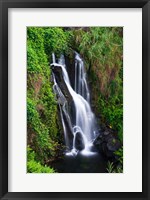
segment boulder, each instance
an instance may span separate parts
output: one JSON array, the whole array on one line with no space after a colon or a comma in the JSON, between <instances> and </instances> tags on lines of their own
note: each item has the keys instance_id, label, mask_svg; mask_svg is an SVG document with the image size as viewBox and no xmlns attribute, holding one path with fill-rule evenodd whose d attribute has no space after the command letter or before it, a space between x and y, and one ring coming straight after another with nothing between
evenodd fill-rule
<instances>
[{"instance_id":1,"label":"boulder","mask_svg":"<svg viewBox=\"0 0 150 200\"><path fill-rule=\"evenodd\" d=\"M110 138L108 141L107 146L108 150L114 152L118 150L121 146L120 142L118 142L120 141L115 138Z\"/></svg>"},{"instance_id":2,"label":"boulder","mask_svg":"<svg viewBox=\"0 0 150 200\"><path fill-rule=\"evenodd\" d=\"M84 149L85 147L84 141L81 133L79 132L77 132L75 138L75 148L80 151Z\"/></svg>"},{"instance_id":3,"label":"boulder","mask_svg":"<svg viewBox=\"0 0 150 200\"><path fill-rule=\"evenodd\" d=\"M116 155L113 153L116 151L121 147L121 142L118 140L117 135L113 130L108 127L106 127L104 128L99 131L99 135L94 142L94 144L100 152L102 152L107 158L114 159L116 158Z\"/></svg>"}]
</instances>

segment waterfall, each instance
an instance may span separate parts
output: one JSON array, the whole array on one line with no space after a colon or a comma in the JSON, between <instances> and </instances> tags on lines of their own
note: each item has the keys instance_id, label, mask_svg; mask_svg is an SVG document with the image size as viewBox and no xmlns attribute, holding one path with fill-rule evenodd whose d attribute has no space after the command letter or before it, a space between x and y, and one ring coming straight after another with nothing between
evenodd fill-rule
<instances>
[{"instance_id":1,"label":"waterfall","mask_svg":"<svg viewBox=\"0 0 150 200\"><path fill-rule=\"evenodd\" d=\"M54 52L52 56L54 62L51 64L52 70L52 74L54 83L53 88L56 95L59 106L60 111L60 115L64 132L65 143L68 148L67 155L76 155L79 151L85 154L91 154L92 152L91 147L96 135L95 135L97 130L95 117L91 109L90 102L90 94L88 86L87 81L86 73L83 60L78 53L75 53L75 66L74 87L74 89L71 85L68 74L65 62L65 58L62 54L57 63L55 57ZM71 134L69 137L68 129Z\"/></svg>"},{"instance_id":2,"label":"waterfall","mask_svg":"<svg viewBox=\"0 0 150 200\"><path fill-rule=\"evenodd\" d=\"M84 68L84 64L82 60L79 55L79 54L76 53L75 58L75 91L76 93L81 95L85 100L89 102L90 96L88 87L86 79L86 73Z\"/></svg>"}]
</instances>

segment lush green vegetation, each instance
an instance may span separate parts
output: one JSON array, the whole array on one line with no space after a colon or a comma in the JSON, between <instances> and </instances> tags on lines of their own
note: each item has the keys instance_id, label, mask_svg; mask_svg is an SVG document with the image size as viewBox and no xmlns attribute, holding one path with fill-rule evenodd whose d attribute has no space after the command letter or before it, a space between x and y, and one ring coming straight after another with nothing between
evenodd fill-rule
<instances>
[{"instance_id":1,"label":"lush green vegetation","mask_svg":"<svg viewBox=\"0 0 150 200\"><path fill-rule=\"evenodd\" d=\"M88 74L89 82L92 94L91 97L92 104L97 117L99 120L99 124L103 124L108 126L116 132L120 141L123 142L123 33L122 28L116 27L109 27L73 28L63 28L55 27L51 28L47 27L42 28L40 27L28 27L27 32L27 102L27 110L28 144L28 155L27 172L35 172L50 173L55 171L45 165L51 160L55 159L58 155L59 149L64 148L62 147L63 139L62 129L58 115L57 104L52 90L51 75L51 70L49 65L51 61L51 55L53 51L57 56L64 52L72 60L72 50L78 51L84 59ZM108 166L108 171L114 171L114 166L110 163ZM120 157L124 158L122 150L122 156L119 157L121 165L119 167L122 165Z\"/></svg>"},{"instance_id":2,"label":"lush green vegetation","mask_svg":"<svg viewBox=\"0 0 150 200\"><path fill-rule=\"evenodd\" d=\"M108 161L107 166L107 171L110 173L122 173L123 171L123 148L120 148L119 150L115 152L115 154L118 158L118 159L117 163L115 163Z\"/></svg>"},{"instance_id":3,"label":"lush green vegetation","mask_svg":"<svg viewBox=\"0 0 150 200\"><path fill-rule=\"evenodd\" d=\"M85 60L86 66L88 70L88 73L91 84L92 94L92 102L95 108L95 112L99 115L100 113L101 119L100 117L101 123L106 124L115 130L116 130L121 141L123 140L123 35L122 28L112 27L103 28L101 27L93 27L88 29L74 29L73 34L74 40L73 38L74 45L78 51L82 54L82 56Z\"/></svg>"},{"instance_id":4,"label":"lush green vegetation","mask_svg":"<svg viewBox=\"0 0 150 200\"><path fill-rule=\"evenodd\" d=\"M47 29L49 28L36 28L30 27L27 31L27 73L27 110L28 144L30 148L34 151L36 161L39 162L39 168L37 169L32 166L36 164L34 159L30 159L28 162L28 172L36 172L41 169L43 172L43 168L40 167L40 164L45 165L49 160L53 159L57 156L61 143L62 133L58 118L57 104L52 90L52 84L50 80L51 73L49 63L49 55L54 51L58 53L62 52L64 49L64 44L67 37L63 34L63 30L59 28Z\"/></svg>"},{"instance_id":5,"label":"lush green vegetation","mask_svg":"<svg viewBox=\"0 0 150 200\"><path fill-rule=\"evenodd\" d=\"M32 172L37 173L53 173L55 172L53 168L47 167L46 165L44 166L41 165L39 161L36 161L35 157L35 153L32 149L28 147L27 150L28 160L27 165L27 169L28 173L34 173Z\"/></svg>"}]
</instances>

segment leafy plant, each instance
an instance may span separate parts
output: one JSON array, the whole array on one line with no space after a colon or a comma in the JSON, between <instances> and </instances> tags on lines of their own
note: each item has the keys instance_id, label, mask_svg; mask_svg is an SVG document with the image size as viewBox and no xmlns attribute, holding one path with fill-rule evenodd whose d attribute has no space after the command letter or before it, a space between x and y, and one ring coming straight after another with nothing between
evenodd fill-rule
<instances>
[{"instance_id":1,"label":"leafy plant","mask_svg":"<svg viewBox=\"0 0 150 200\"><path fill-rule=\"evenodd\" d=\"M121 165L123 165L123 148L124 147L120 148L116 151L115 152L115 156L116 154L119 158L118 159Z\"/></svg>"},{"instance_id":2,"label":"leafy plant","mask_svg":"<svg viewBox=\"0 0 150 200\"><path fill-rule=\"evenodd\" d=\"M108 172L109 173L114 173L114 167L113 162L108 161L107 166L107 168L106 168Z\"/></svg>"},{"instance_id":3,"label":"leafy plant","mask_svg":"<svg viewBox=\"0 0 150 200\"><path fill-rule=\"evenodd\" d=\"M123 147L119 148L116 152L115 150L115 154L118 158L117 159L117 163L115 166L113 162L108 161L107 166L107 171L110 173L123 173Z\"/></svg>"},{"instance_id":4,"label":"leafy plant","mask_svg":"<svg viewBox=\"0 0 150 200\"><path fill-rule=\"evenodd\" d=\"M35 153L29 146L27 149L27 172L30 173L55 173L55 170L54 169L49 167L45 165L43 165L45 166L41 165L41 163L35 160Z\"/></svg>"},{"instance_id":5,"label":"leafy plant","mask_svg":"<svg viewBox=\"0 0 150 200\"><path fill-rule=\"evenodd\" d=\"M122 166L119 165L115 166L113 162L108 161L107 165L107 169L106 167L108 173L123 173L123 169Z\"/></svg>"}]
</instances>

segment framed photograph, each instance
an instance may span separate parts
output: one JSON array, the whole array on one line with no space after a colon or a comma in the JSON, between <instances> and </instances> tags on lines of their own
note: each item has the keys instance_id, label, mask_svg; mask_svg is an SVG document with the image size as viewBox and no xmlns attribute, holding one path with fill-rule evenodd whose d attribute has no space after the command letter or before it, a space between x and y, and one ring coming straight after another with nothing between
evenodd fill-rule
<instances>
[{"instance_id":1,"label":"framed photograph","mask_svg":"<svg viewBox=\"0 0 150 200\"><path fill-rule=\"evenodd\" d=\"M117 1L85 0L81 1L21 0L6 0L0 2L1 14L0 22L1 30L1 57L0 61L1 89L0 99L1 115L0 125L1 129L0 180L1 186L0 195L1 199L50 199L55 198L63 199L67 198L72 199L94 198L105 199L150 199L150 195L148 190L150 178L149 117L149 108L148 104L150 95L149 82L150 73L149 52L150 44L149 40L150 2L139 0L129 1L123 0Z\"/></svg>"}]
</instances>

